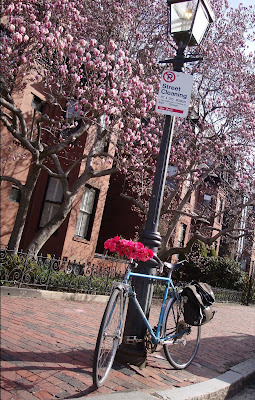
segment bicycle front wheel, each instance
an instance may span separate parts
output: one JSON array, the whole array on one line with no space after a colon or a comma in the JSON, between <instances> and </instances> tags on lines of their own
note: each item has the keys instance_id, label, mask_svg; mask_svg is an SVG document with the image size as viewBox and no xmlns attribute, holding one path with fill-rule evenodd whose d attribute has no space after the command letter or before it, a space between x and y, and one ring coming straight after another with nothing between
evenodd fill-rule
<instances>
[{"instance_id":1,"label":"bicycle front wheel","mask_svg":"<svg viewBox=\"0 0 255 400\"><path fill-rule=\"evenodd\" d=\"M163 321L164 322L163 329L163 336L166 337L171 335L175 335L171 344L164 344L163 346L166 357L169 362L174 368L179 369L183 369L190 365L196 355L199 346L201 330L201 326L191 326L185 323L184 319L183 310L183 300L181 295L179 299L180 305L176 299L171 299L166 309L166 315Z\"/></svg>"},{"instance_id":2,"label":"bicycle front wheel","mask_svg":"<svg viewBox=\"0 0 255 400\"><path fill-rule=\"evenodd\" d=\"M123 312L123 294L120 288L115 288L110 297L103 316L98 335L94 354L93 367L93 383L98 388L102 386L106 379L111 369L119 343L121 336L122 327L123 323L122 318Z\"/></svg>"}]
</instances>

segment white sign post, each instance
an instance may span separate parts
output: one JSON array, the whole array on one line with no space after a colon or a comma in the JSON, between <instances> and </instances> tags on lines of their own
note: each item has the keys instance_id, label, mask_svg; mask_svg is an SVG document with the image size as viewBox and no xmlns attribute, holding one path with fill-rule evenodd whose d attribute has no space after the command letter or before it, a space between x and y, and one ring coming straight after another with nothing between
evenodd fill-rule
<instances>
[{"instance_id":1,"label":"white sign post","mask_svg":"<svg viewBox=\"0 0 255 400\"><path fill-rule=\"evenodd\" d=\"M183 117L184 119L188 114L189 105L192 90L193 76L185 73L168 70L165 70L162 75L156 106L156 112L167 115Z\"/></svg>"}]
</instances>

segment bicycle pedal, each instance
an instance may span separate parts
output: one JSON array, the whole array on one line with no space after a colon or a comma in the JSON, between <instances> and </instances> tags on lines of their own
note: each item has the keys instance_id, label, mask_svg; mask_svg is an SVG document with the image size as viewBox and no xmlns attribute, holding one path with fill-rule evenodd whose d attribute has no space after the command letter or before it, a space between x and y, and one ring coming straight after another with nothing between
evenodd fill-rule
<instances>
[{"instance_id":1,"label":"bicycle pedal","mask_svg":"<svg viewBox=\"0 0 255 400\"><path fill-rule=\"evenodd\" d=\"M160 342L160 344L165 345L170 345L174 344L174 340L173 339L169 340L165 340L161 339Z\"/></svg>"},{"instance_id":2,"label":"bicycle pedal","mask_svg":"<svg viewBox=\"0 0 255 400\"><path fill-rule=\"evenodd\" d=\"M137 336L128 336L124 337L124 343L127 344L134 344L142 342L144 342L144 339L138 339Z\"/></svg>"},{"instance_id":3,"label":"bicycle pedal","mask_svg":"<svg viewBox=\"0 0 255 400\"><path fill-rule=\"evenodd\" d=\"M174 344L178 345L176 344L180 345L181 344L183 346L187 345L186 344L186 340L184 339L178 339L174 340L173 344L176 345Z\"/></svg>"}]
</instances>

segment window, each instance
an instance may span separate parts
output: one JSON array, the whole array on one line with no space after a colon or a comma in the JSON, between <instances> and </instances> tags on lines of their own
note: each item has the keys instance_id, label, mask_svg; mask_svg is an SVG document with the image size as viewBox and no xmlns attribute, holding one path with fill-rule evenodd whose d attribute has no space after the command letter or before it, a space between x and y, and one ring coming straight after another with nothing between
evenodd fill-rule
<instances>
[{"instance_id":1,"label":"window","mask_svg":"<svg viewBox=\"0 0 255 400\"><path fill-rule=\"evenodd\" d=\"M185 181L185 190L184 195L185 197L189 190L190 191L191 189L191 182L192 184L191 178L191 174L189 173L186 180ZM188 199L189 204L191 200L191 199L191 193Z\"/></svg>"},{"instance_id":2,"label":"window","mask_svg":"<svg viewBox=\"0 0 255 400\"><path fill-rule=\"evenodd\" d=\"M43 227L51 220L58 210L62 202L63 194L63 187L61 182L59 178L50 177L46 193L45 200L44 200L42 213L39 225L41 227Z\"/></svg>"},{"instance_id":3,"label":"window","mask_svg":"<svg viewBox=\"0 0 255 400\"><path fill-rule=\"evenodd\" d=\"M204 205L202 206L209 207L211 205L212 201L212 196L209 194L204 194L202 204Z\"/></svg>"},{"instance_id":4,"label":"window","mask_svg":"<svg viewBox=\"0 0 255 400\"><path fill-rule=\"evenodd\" d=\"M33 95L33 97L31 105L32 109L34 109L34 111L39 111L37 112L43 113L44 109L44 103L42 99L41 99L36 95L32 93Z\"/></svg>"},{"instance_id":5,"label":"window","mask_svg":"<svg viewBox=\"0 0 255 400\"><path fill-rule=\"evenodd\" d=\"M99 192L98 190L88 186L86 186L82 197L80 209L76 225L75 236L83 239L90 240L95 214L98 197Z\"/></svg>"},{"instance_id":6,"label":"window","mask_svg":"<svg viewBox=\"0 0 255 400\"><path fill-rule=\"evenodd\" d=\"M177 246L178 247L184 247L185 239L186 234L187 226L186 224L181 223L179 227L178 237Z\"/></svg>"},{"instance_id":7,"label":"window","mask_svg":"<svg viewBox=\"0 0 255 400\"><path fill-rule=\"evenodd\" d=\"M21 197L20 189L18 187L14 186L12 186L11 189L10 193L9 200L13 202L20 203L20 195Z\"/></svg>"},{"instance_id":8,"label":"window","mask_svg":"<svg viewBox=\"0 0 255 400\"><path fill-rule=\"evenodd\" d=\"M167 171L166 185L172 189L174 189L175 185L174 179L173 181L171 178L178 173L178 167L171 165L169 165Z\"/></svg>"},{"instance_id":9,"label":"window","mask_svg":"<svg viewBox=\"0 0 255 400\"><path fill-rule=\"evenodd\" d=\"M97 133L98 140L97 147L96 151L101 152L108 153L109 147L109 138L106 131L106 115L104 114L98 118Z\"/></svg>"},{"instance_id":10,"label":"window","mask_svg":"<svg viewBox=\"0 0 255 400\"><path fill-rule=\"evenodd\" d=\"M217 208L217 222L220 223L221 221L223 206L223 202L221 198L218 199Z\"/></svg>"},{"instance_id":11,"label":"window","mask_svg":"<svg viewBox=\"0 0 255 400\"><path fill-rule=\"evenodd\" d=\"M67 105L66 114L66 118L69 119L73 119L77 120L81 118L80 115L80 109L76 109L76 103L78 103L74 100L70 100Z\"/></svg>"},{"instance_id":12,"label":"window","mask_svg":"<svg viewBox=\"0 0 255 400\"><path fill-rule=\"evenodd\" d=\"M65 113L65 117L70 125L68 128L63 131L62 131L61 135L64 139L68 138L71 134L75 133L81 126L82 124L82 120L80 114L81 109L76 109L76 103L78 103L74 100L70 100L67 105Z\"/></svg>"}]
</instances>

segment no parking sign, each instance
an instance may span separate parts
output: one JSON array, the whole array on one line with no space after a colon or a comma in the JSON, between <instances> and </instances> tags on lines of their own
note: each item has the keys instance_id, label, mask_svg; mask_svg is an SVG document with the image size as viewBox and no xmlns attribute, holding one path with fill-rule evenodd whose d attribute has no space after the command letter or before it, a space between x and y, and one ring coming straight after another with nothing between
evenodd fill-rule
<instances>
[{"instance_id":1,"label":"no parking sign","mask_svg":"<svg viewBox=\"0 0 255 400\"><path fill-rule=\"evenodd\" d=\"M177 116L185 118L188 114L191 92L192 90L193 76L185 73L168 70L165 70L162 74L159 92L157 100L156 108L156 112L167 115Z\"/></svg>"}]
</instances>

